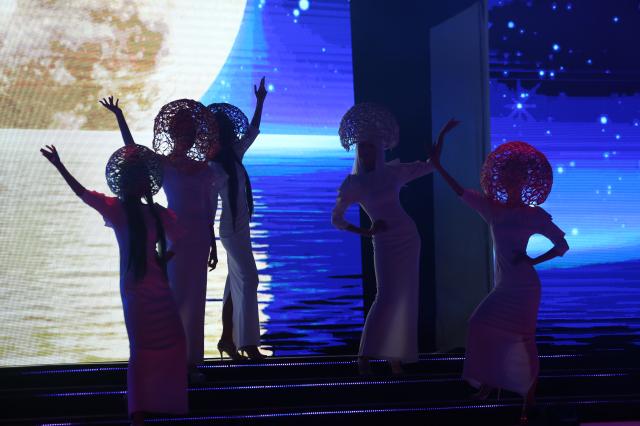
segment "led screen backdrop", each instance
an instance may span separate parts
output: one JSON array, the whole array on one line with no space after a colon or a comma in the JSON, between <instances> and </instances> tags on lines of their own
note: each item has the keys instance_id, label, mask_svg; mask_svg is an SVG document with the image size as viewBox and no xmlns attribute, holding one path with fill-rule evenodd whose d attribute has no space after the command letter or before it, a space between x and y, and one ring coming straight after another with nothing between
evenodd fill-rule
<instances>
[{"instance_id":1,"label":"led screen backdrop","mask_svg":"<svg viewBox=\"0 0 640 426\"><path fill-rule=\"evenodd\" d=\"M337 186L351 166L350 155L341 150L335 135L341 114L354 102L348 0L234 0L200 1L25 2L0 1L0 264L0 365L124 360L129 356L118 288L116 240L97 215L77 199L37 151L42 144L56 144L68 167L86 187L108 193L103 173L107 158L121 143L112 115L97 103L99 96L118 95L138 143L150 145L152 118L163 103L176 98L232 102L252 115L253 85L265 74L269 88L261 134L246 159L258 204L251 231L260 275L259 299L263 342L277 354L354 353L362 323L359 238L333 230L328 221ZM565 257L538 267L544 284L538 341L554 345L616 347L637 344L640 313L638 258L640 235L640 85L638 57L630 50L640 31L637 1L497 1L489 0L492 145L515 139L525 140L547 153L554 169L554 189L545 207L567 234L571 250ZM220 300L227 267L221 245L219 269L209 274L205 354L211 357L220 332ZM546 242L533 238L531 252L544 251ZM353 208L348 219L358 221Z\"/></svg>"},{"instance_id":2,"label":"led screen backdrop","mask_svg":"<svg viewBox=\"0 0 640 426\"><path fill-rule=\"evenodd\" d=\"M112 94L118 96L138 143L150 145L153 118L162 104L178 97L237 104L251 118L254 104L253 86L264 74L269 90L259 138L245 160L255 190L256 212L252 226L254 249L260 273L259 299L261 324L266 348L275 347L275 354L336 352L353 346L362 322L359 240L331 228L330 213L338 185L351 166L350 155L341 150L336 135L340 117L353 102L348 1L263 0L173 1L52 2L0 1L0 214L2 218L0 264L0 365L63 363L128 359L128 348L118 287L118 251L113 232L105 226L97 214L78 200L37 150L44 144L55 144L69 169L88 188L108 193L103 171L109 155L122 144L113 116L98 104L98 98ZM219 245L220 265L209 277L206 325L206 355L211 357L220 333L221 298L226 272L226 256Z\"/></svg>"}]
</instances>

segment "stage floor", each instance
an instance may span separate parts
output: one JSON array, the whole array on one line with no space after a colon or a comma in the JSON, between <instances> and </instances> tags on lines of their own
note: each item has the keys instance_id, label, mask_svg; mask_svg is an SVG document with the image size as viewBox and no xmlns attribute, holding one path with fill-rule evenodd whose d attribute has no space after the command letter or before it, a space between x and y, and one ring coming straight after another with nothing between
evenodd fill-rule
<instances>
[{"instance_id":1,"label":"stage floor","mask_svg":"<svg viewBox=\"0 0 640 426\"><path fill-rule=\"evenodd\" d=\"M186 424L302 424L355 424L397 421L406 424L463 425L513 425L518 423L521 398L515 394L503 393L500 400L474 401L468 397L474 390L460 379L463 354L428 354L422 356L419 363L408 366L406 376L392 376L384 362L373 363L374 376L358 377L355 357L278 357L259 362L234 363L230 361L208 360L201 369L207 379L205 383L189 387L191 413L182 417L154 417L149 423ZM126 363L65 365L0 369L0 422L4 424L77 425L127 424L126 409ZM637 389L640 376L637 360L640 353L627 351L592 351L542 355L537 411L530 421L530 425L578 425L585 423L640 420L640 393Z\"/></svg>"}]
</instances>

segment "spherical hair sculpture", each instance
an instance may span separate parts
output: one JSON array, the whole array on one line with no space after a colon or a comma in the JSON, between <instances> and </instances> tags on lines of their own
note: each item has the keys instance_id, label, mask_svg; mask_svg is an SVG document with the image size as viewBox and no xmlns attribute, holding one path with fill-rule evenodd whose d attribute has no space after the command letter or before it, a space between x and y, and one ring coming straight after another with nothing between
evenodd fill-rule
<instances>
[{"instance_id":1,"label":"spherical hair sculpture","mask_svg":"<svg viewBox=\"0 0 640 426\"><path fill-rule=\"evenodd\" d=\"M122 199L126 195L139 196L143 196L145 192L150 191L152 195L156 194L162 186L163 174L163 169L159 158L154 152L145 146L135 144L133 145L125 145L113 153L107 163L105 173L108 185L112 192Z\"/></svg>"},{"instance_id":2,"label":"spherical hair sculpture","mask_svg":"<svg viewBox=\"0 0 640 426\"><path fill-rule=\"evenodd\" d=\"M218 126L214 115L201 103L190 99L178 99L163 106L155 118L153 148L159 154L166 156L183 151L188 158L199 161L205 161L211 145L217 144L219 136Z\"/></svg>"},{"instance_id":3,"label":"spherical hair sculpture","mask_svg":"<svg viewBox=\"0 0 640 426\"><path fill-rule=\"evenodd\" d=\"M399 143L399 128L396 120L393 114L384 106L374 103L359 103L350 108L344 115L341 121L338 134L339 133L341 144L348 152L352 146L362 141L367 141L382 145L385 150L394 148Z\"/></svg>"},{"instance_id":4,"label":"spherical hair sculpture","mask_svg":"<svg viewBox=\"0 0 640 426\"><path fill-rule=\"evenodd\" d=\"M207 107L217 118L219 114L224 115L228 121L233 127L233 131L238 141L242 139L247 132L249 127L249 121L246 115L237 107L228 103L214 103L207 106ZM221 125L220 119L218 119L219 125Z\"/></svg>"},{"instance_id":5,"label":"spherical hair sculpture","mask_svg":"<svg viewBox=\"0 0 640 426\"><path fill-rule=\"evenodd\" d=\"M509 194L520 193L521 200L525 205L534 206L542 204L548 196L551 190L553 182L553 175L551 166L544 154L525 142L514 141L503 144L489 154L482 167L481 174L481 185L484 192L488 197L498 202L505 204L509 201Z\"/></svg>"}]
</instances>

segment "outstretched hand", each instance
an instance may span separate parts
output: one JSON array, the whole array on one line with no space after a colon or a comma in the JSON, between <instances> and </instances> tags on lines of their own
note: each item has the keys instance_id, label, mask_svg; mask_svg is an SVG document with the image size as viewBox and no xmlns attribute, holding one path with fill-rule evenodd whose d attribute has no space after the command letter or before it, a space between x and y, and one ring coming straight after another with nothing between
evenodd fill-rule
<instances>
[{"instance_id":1,"label":"outstretched hand","mask_svg":"<svg viewBox=\"0 0 640 426\"><path fill-rule=\"evenodd\" d=\"M442 150L444 143L445 135L460 124L460 121L453 119L448 120L445 124L440 131L437 138L436 142L433 147L430 158L435 167L440 167L440 159Z\"/></svg>"},{"instance_id":2,"label":"outstretched hand","mask_svg":"<svg viewBox=\"0 0 640 426\"><path fill-rule=\"evenodd\" d=\"M113 96L109 96L108 98L104 98L99 101L99 103L110 111L116 114L122 113L122 111L118 105L119 101L119 97L114 104L114 100Z\"/></svg>"},{"instance_id":3,"label":"outstretched hand","mask_svg":"<svg viewBox=\"0 0 640 426\"><path fill-rule=\"evenodd\" d=\"M41 154L53 165L57 167L58 166L62 164L59 155L55 146L51 145L46 145L45 148L40 149Z\"/></svg>"},{"instance_id":4,"label":"outstretched hand","mask_svg":"<svg viewBox=\"0 0 640 426\"><path fill-rule=\"evenodd\" d=\"M265 77L263 76L260 81L259 86L260 87L256 87L256 85L254 85L254 92L256 97L258 101L264 101L268 93L265 86Z\"/></svg>"}]
</instances>

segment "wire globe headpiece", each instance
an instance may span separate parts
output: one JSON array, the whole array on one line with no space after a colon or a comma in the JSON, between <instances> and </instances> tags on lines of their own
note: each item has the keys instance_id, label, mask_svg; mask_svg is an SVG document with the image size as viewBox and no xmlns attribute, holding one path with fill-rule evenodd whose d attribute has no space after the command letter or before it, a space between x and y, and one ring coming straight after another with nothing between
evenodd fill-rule
<instances>
[{"instance_id":1,"label":"wire globe headpiece","mask_svg":"<svg viewBox=\"0 0 640 426\"><path fill-rule=\"evenodd\" d=\"M384 106L374 103L367 102L357 104L352 107L346 112L342 118L339 129L340 143L348 152L353 145L363 141L367 141L382 145L385 150L394 148L399 142L399 128L395 116Z\"/></svg>"},{"instance_id":2,"label":"wire globe headpiece","mask_svg":"<svg viewBox=\"0 0 640 426\"><path fill-rule=\"evenodd\" d=\"M108 186L114 194L122 199L125 195L142 196L148 191L153 195L157 194L162 185L163 175L163 169L160 160L155 153L145 146L135 144L133 145L125 145L114 152L108 160L105 170L105 174Z\"/></svg>"},{"instance_id":3,"label":"wire globe headpiece","mask_svg":"<svg viewBox=\"0 0 640 426\"><path fill-rule=\"evenodd\" d=\"M199 161L205 161L211 146L219 143L219 135L218 126L214 115L201 103L190 99L180 99L168 103L161 108L154 121L154 129L153 148L158 154L169 156L182 150L188 158Z\"/></svg>"},{"instance_id":4,"label":"wire globe headpiece","mask_svg":"<svg viewBox=\"0 0 640 426\"><path fill-rule=\"evenodd\" d=\"M501 203L507 203L509 199L509 194L520 193L521 200L524 204L533 206L542 204L547 198L551 190L553 182L553 175L551 166L544 154L525 142L513 141L501 145L488 155L482 167L481 174L481 186L485 194L490 198Z\"/></svg>"},{"instance_id":5,"label":"wire globe headpiece","mask_svg":"<svg viewBox=\"0 0 640 426\"><path fill-rule=\"evenodd\" d=\"M216 116L219 126L222 126L221 120L217 117L223 115L233 127L233 132L237 141L240 141L248 131L249 125L249 121L246 115L237 107L228 103L212 103L206 107L210 111Z\"/></svg>"}]
</instances>

